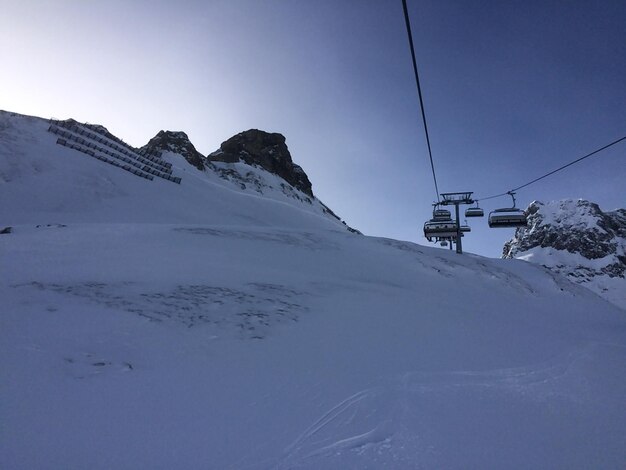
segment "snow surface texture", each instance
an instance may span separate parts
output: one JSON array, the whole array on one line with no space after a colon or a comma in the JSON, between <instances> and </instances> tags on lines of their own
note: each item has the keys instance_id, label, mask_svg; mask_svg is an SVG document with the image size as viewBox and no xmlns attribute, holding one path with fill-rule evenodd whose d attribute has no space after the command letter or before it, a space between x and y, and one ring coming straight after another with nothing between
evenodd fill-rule
<instances>
[{"instance_id":1,"label":"snow surface texture","mask_svg":"<svg viewBox=\"0 0 626 470\"><path fill-rule=\"evenodd\" d=\"M626 210L620 209L610 212L604 212L595 204L582 199L574 200L569 199L544 203L536 201L530 204L526 211L529 215L528 227L517 229L514 238L505 244L503 258L515 258L543 265L590 289L626 311Z\"/></svg>"},{"instance_id":2,"label":"snow surface texture","mask_svg":"<svg viewBox=\"0 0 626 470\"><path fill-rule=\"evenodd\" d=\"M135 468L298 469L533 468L622 468L626 458L626 318L623 312L593 293L542 267L514 260L490 260L393 240L354 235L310 204L281 196L257 196L181 163L176 174L187 172L180 185L147 181L46 141L45 127L34 120L19 124L33 146L15 145L22 157L0 153L3 168L11 166L11 181L2 183L2 198L13 197L10 210L3 206L1 220L11 220L12 233L0 235L2 316L0 347L1 392L0 467L34 469ZM39 207L32 201L48 199L51 205ZM77 186L83 197L75 202Z\"/></svg>"}]
</instances>

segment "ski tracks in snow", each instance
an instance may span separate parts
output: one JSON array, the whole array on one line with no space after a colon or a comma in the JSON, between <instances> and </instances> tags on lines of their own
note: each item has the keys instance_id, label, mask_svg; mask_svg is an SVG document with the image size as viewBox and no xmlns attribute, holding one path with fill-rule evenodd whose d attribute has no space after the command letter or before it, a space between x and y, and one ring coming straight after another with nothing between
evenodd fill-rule
<instances>
[{"instance_id":1,"label":"ski tracks in snow","mask_svg":"<svg viewBox=\"0 0 626 470\"><path fill-rule=\"evenodd\" d=\"M445 463L438 458L447 454L445 435L437 434L437 421L442 414L462 430L467 424L468 416L505 411L514 401L516 410L530 408L538 414L531 419L541 419L543 413L554 412L553 405L565 403L574 409L594 401L594 396L586 374L598 351L604 347L615 348L616 345L589 344L544 362L528 366L480 371L423 372L413 371L388 379L384 384L356 392L330 408L285 448L283 456L277 464L270 467L280 469L303 468L427 468ZM626 351L620 346L618 353L622 358ZM445 411L449 404L453 404L453 411ZM465 409L471 410L464 417Z\"/></svg>"},{"instance_id":2,"label":"ski tracks in snow","mask_svg":"<svg viewBox=\"0 0 626 470\"><path fill-rule=\"evenodd\" d=\"M388 406L395 406L395 400L389 400L389 391L383 387L375 387L360 391L350 396L331 408L312 424L293 442L284 449L285 454L278 465L270 467L281 469L296 468L308 465L321 458L341 454L347 451L363 449L369 446L376 446L390 441L392 426L391 414Z\"/></svg>"}]
</instances>

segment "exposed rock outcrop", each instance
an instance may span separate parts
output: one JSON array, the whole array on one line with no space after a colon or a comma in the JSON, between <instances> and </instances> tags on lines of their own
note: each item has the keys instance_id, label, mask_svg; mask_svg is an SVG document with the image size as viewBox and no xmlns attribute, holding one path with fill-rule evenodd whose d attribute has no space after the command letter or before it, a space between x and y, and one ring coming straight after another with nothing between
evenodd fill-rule
<instances>
[{"instance_id":1,"label":"exposed rock outcrop","mask_svg":"<svg viewBox=\"0 0 626 470\"><path fill-rule=\"evenodd\" d=\"M274 174L278 175L288 183L309 196L313 196L312 187L306 174L301 167L293 163L290 153L285 142L285 137L278 133L269 133L256 129L252 129L235 135L221 144L220 149L208 155L208 160L230 163L242 161L250 165L257 165Z\"/></svg>"},{"instance_id":2,"label":"exposed rock outcrop","mask_svg":"<svg viewBox=\"0 0 626 470\"><path fill-rule=\"evenodd\" d=\"M193 146L185 132L161 131L141 149L151 152L170 152L181 155L192 165L200 170L213 172L223 179L231 182L243 190L253 190L260 194L278 190L288 197L309 204L315 203L320 205L322 212L336 219L341 220L333 211L314 197L311 184L304 170L293 162L285 141L285 137L278 133L270 133L256 129L252 129L233 136L221 144L220 149L205 157ZM236 168L231 165L224 165L220 163L237 163L237 161L260 168L283 179L281 183L271 182L260 173L252 168L242 167ZM348 230L355 233L361 233L349 227L342 221Z\"/></svg>"},{"instance_id":3,"label":"exposed rock outcrop","mask_svg":"<svg viewBox=\"0 0 626 470\"><path fill-rule=\"evenodd\" d=\"M513 239L504 244L503 258L518 258L544 265L550 269L565 275L575 282L585 285L615 303L626 308L626 209L620 209L604 213L597 204L580 199L556 201L545 203L535 201L527 207L528 223L527 227L518 228Z\"/></svg>"},{"instance_id":4,"label":"exposed rock outcrop","mask_svg":"<svg viewBox=\"0 0 626 470\"><path fill-rule=\"evenodd\" d=\"M181 131L165 131L161 130L158 134L149 141L142 149L150 151L168 151L182 155L189 163L200 170L204 170L206 159L194 146L190 141L186 133Z\"/></svg>"}]
</instances>

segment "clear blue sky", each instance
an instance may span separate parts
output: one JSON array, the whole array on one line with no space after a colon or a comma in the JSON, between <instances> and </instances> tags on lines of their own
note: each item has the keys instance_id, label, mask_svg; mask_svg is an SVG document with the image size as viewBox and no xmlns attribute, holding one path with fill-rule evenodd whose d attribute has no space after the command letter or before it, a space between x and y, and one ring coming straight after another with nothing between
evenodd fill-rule
<instances>
[{"instance_id":1,"label":"clear blue sky","mask_svg":"<svg viewBox=\"0 0 626 470\"><path fill-rule=\"evenodd\" d=\"M270 0L148 1L112 0L104 2L0 0L0 58L0 108L22 113L100 123L133 145L141 146L161 129L184 130L202 153L209 153L234 134L252 127L285 134L294 160L309 174L315 194L353 226L368 234L426 243L421 231L435 197L407 41L401 0ZM408 0L436 170L441 191L474 191L477 197L504 192L626 134L626 3L622 1L482 1ZM524 206L535 200L588 197L606 210L626 206L626 147L625 143L519 192L518 204ZM513 229L489 230L485 219L473 219L473 232L464 239L465 250L497 257L505 240L513 236ZM485 209L510 205L506 198L486 202Z\"/></svg>"}]
</instances>

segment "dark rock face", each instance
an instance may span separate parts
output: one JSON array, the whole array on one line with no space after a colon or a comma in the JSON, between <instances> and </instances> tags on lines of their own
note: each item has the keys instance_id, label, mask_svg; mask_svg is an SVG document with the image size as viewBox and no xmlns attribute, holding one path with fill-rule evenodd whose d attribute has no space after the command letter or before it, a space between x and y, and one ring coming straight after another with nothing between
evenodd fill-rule
<instances>
[{"instance_id":1,"label":"dark rock face","mask_svg":"<svg viewBox=\"0 0 626 470\"><path fill-rule=\"evenodd\" d=\"M190 141L186 133L179 131L165 131L161 130L158 134L149 141L142 149L150 151L170 151L181 155L192 165L200 170L204 170L206 158L201 153L196 150L194 146Z\"/></svg>"},{"instance_id":2,"label":"dark rock face","mask_svg":"<svg viewBox=\"0 0 626 470\"><path fill-rule=\"evenodd\" d=\"M161 131L140 149L152 152L168 151L182 155L190 164L203 171L212 171L221 178L231 182L243 190L254 190L261 195L266 191L278 191L291 198L307 204L319 203L323 213L342 221L334 212L314 197L311 184L306 174L301 167L293 163L283 135L276 133L269 133L259 130L253 129L235 135L221 144L220 149L205 157L197 151L184 132ZM269 172L282 178L285 182L270 182L250 168L239 168L216 164L218 162L231 163L242 162L248 165L260 167ZM360 232L349 227L342 220L348 231L360 234Z\"/></svg>"},{"instance_id":3,"label":"dark rock face","mask_svg":"<svg viewBox=\"0 0 626 470\"><path fill-rule=\"evenodd\" d=\"M291 185L309 196L313 197L312 186L306 174L301 167L293 163L290 153L285 142L285 137L277 133L269 133L256 129L252 129L235 135L221 144L220 149L208 155L208 160L230 163L242 161L250 165L257 165L274 174L278 175Z\"/></svg>"},{"instance_id":4,"label":"dark rock face","mask_svg":"<svg viewBox=\"0 0 626 470\"><path fill-rule=\"evenodd\" d=\"M564 200L546 203L535 201L527 208L528 226L517 229L514 238L504 245L502 258L516 258L532 249L543 248L552 249L572 254L572 262L548 267L571 277L588 279L595 276L626 277L626 210L620 209L610 212L603 212L597 204L584 200ZM602 263L587 263L576 257L580 256L591 261L605 259Z\"/></svg>"}]
</instances>

